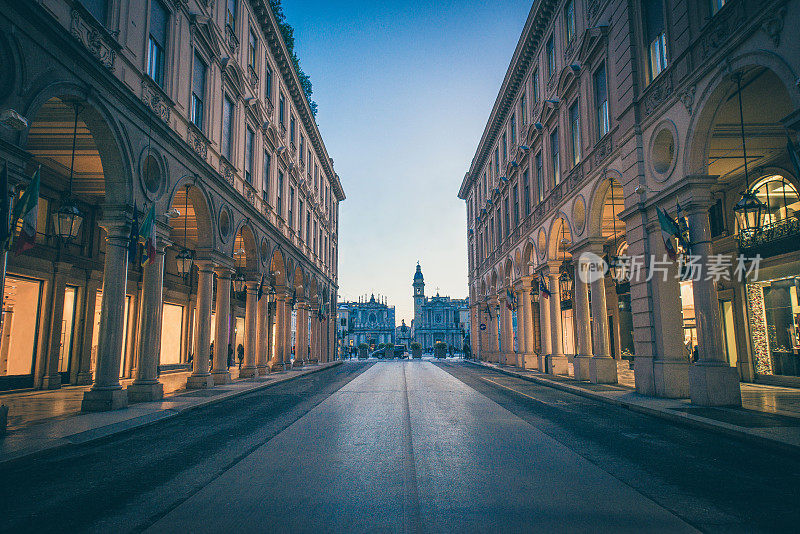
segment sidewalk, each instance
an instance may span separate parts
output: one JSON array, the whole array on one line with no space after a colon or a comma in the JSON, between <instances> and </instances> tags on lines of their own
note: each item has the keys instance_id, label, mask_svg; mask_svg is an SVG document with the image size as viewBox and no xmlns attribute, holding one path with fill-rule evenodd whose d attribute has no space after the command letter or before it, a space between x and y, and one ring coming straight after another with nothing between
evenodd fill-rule
<instances>
[{"instance_id":1,"label":"sidewalk","mask_svg":"<svg viewBox=\"0 0 800 534\"><path fill-rule=\"evenodd\" d=\"M688 399L667 399L643 396L636 393L632 386L622 385L593 384L586 382L579 382L565 376L548 375L537 371L523 370L514 367L468 360L473 365L487 367L505 374L586 397L616 405L671 421L675 423L702 428L737 438L796 453L800 452L800 390L766 385L745 383L741 384L743 408L706 407L692 405Z\"/></svg>"},{"instance_id":2,"label":"sidewalk","mask_svg":"<svg viewBox=\"0 0 800 534\"><path fill-rule=\"evenodd\" d=\"M162 401L132 404L128 408L113 411L80 414L80 403L84 392L89 386L78 386L50 392L43 391L23 392L0 396L0 402L10 406L8 434L0 439L0 465L52 449L72 444L85 443L144 426L175 416L183 412L201 407L338 365L343 362L338 361L260 377L236 380L232 383L204 390L184 390L186 372L165 375L165 392L170 391ZM15 407L22 414L14 415Z\"/></svg>"}]
</instances>

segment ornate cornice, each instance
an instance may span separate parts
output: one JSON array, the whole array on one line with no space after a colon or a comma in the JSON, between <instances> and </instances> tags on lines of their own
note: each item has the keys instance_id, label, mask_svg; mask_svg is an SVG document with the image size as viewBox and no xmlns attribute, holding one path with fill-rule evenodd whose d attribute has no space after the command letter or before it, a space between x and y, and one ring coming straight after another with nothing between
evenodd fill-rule
<instances>
[{"instance_id":1,"label":"ornate cornice","mask_svg":"<svg viewBox=\"0 0 800 534\"><path fill-rule=\"evenodd\" d=\"M532 61L541 45L543 37L553 17L557 4L556 0L541 0L534 3L529 13L528 18L499 92L469 171L463 181L459 191L459 198L465 199L469 187L483 168L492 148L523 83Z\"/></svg>"}]
</instances>

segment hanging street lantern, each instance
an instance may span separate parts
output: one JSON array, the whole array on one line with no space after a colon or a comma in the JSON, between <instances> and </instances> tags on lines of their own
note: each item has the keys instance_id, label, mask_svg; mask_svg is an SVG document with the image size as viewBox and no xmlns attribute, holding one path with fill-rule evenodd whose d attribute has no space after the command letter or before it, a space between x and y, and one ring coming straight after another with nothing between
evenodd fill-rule
<instances>
[{"instance_id":1,"label":"hanging street lantern","mask_svg":"<svg viewBox=\"0 0 800 534\"><path fill-rule=\"evenodd\" d=\"M571 262L564 260L559 269L559 287L562 300L572 300L572 293L574 286L574 280L572 274Z\"/></svg>"},{"instance_id":2,"label":"hanging street lantern","mask_svg":"<svg viewBox=\"0 0 800 534\"><path fill-rule=\"evenodd\" d=\"M78 237L83 220L83 215L74 202L70 198L58 209L54 223L57 235L65 242L67 242Z\"/></svg>"},{"instance_id":3,"label":"hanging street lantern","mask_svg":"<svg viewBox=\"0 0 800 534\"><path fill-rule=\"evenodd\" d=\"M756 196L750 189L748 163L745 132L743 116L741 74L737 75L737 91L740 122L740 132L742 145L744 165L746 190L742 194L742 196L733 208L741 231L752 232L761 227L766 206Z\"/></svg>"},{"instance_id":4,"label":"hanging street lantern","mask_svg":"<svg viewBox=\"0 0 800 534\"><path fill-rule=\"evenodd\" d=\"M238 273L234 278L232 282L233 289L235 293L240 293L244 292L245 288L246 281L242 273Z\"/></svg>"},{"instance_id":5,"label":"hanging street lantern","mask_svg":"<svg viewBox=\"0 0 800 534\"><path fill-rule=\"evenodd\" d=\"M539 303L539 281L538 277L534 277L531 281L530 295L533 301L533 302Z\"/></svg>"},{"instance_id":6,"label":"hanging street lantern","mask_svg":"<svg viewBox=\"0 0 800 534\"><path fill-rule=\"evenodd\" d=\"M178 274L185 278L188 276L191 271L193 264L194 255L192 251L186 248L184 248L179 251L176 258L177 260L177 268Z\"/></svg>"},{"instance_id":7,"label":"hanging street lantern","mask_svg":"<svg viewBox=\"0 0 800 534\"><path fill-rule=\"evenodd\" d=\"M762 226L766 207L762 201L758 199L754 193L748 190L742 193L741 197L734 206L733 209L739 224L740 230L747 231L754 231Z\"/></svg>"}]
</instances>

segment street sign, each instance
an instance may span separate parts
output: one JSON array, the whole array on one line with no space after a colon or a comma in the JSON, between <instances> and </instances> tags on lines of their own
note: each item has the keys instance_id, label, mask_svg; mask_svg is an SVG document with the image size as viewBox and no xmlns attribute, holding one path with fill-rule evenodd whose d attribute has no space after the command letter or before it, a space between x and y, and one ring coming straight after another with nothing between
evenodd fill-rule
<instances>
[{"instance_id":1,"label":"street sign","mask_svg":"<svg viewBox=\"0 0 800 534\"><path fill-rule=\"evenodd\" d=\"M481 323L480 326L480 330L485 331L487 327L488 326L484 323Z\"/></svg>"}]
</instances>

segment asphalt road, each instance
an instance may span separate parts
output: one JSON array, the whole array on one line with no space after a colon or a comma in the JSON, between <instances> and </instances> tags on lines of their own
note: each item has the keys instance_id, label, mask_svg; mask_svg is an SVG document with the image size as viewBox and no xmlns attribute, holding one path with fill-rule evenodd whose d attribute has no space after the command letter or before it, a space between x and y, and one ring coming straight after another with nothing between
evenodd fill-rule
<instances>
[{"instance_id":1,"label":"asphalt road","mask_svg":"<svg viewBox=\"0 0 800 534\"><path fill-rule=\"evenodd\" d=\"M101 443L75 447L0 473L0 529L11 531L286 532L493 532L588 532L795 531L800 517L800 462L797 457L775 453L704 431L675 426L653 418L459 362L400 361L371 363L350 363L191 412Z\"/></svg>"}]
</instances>

